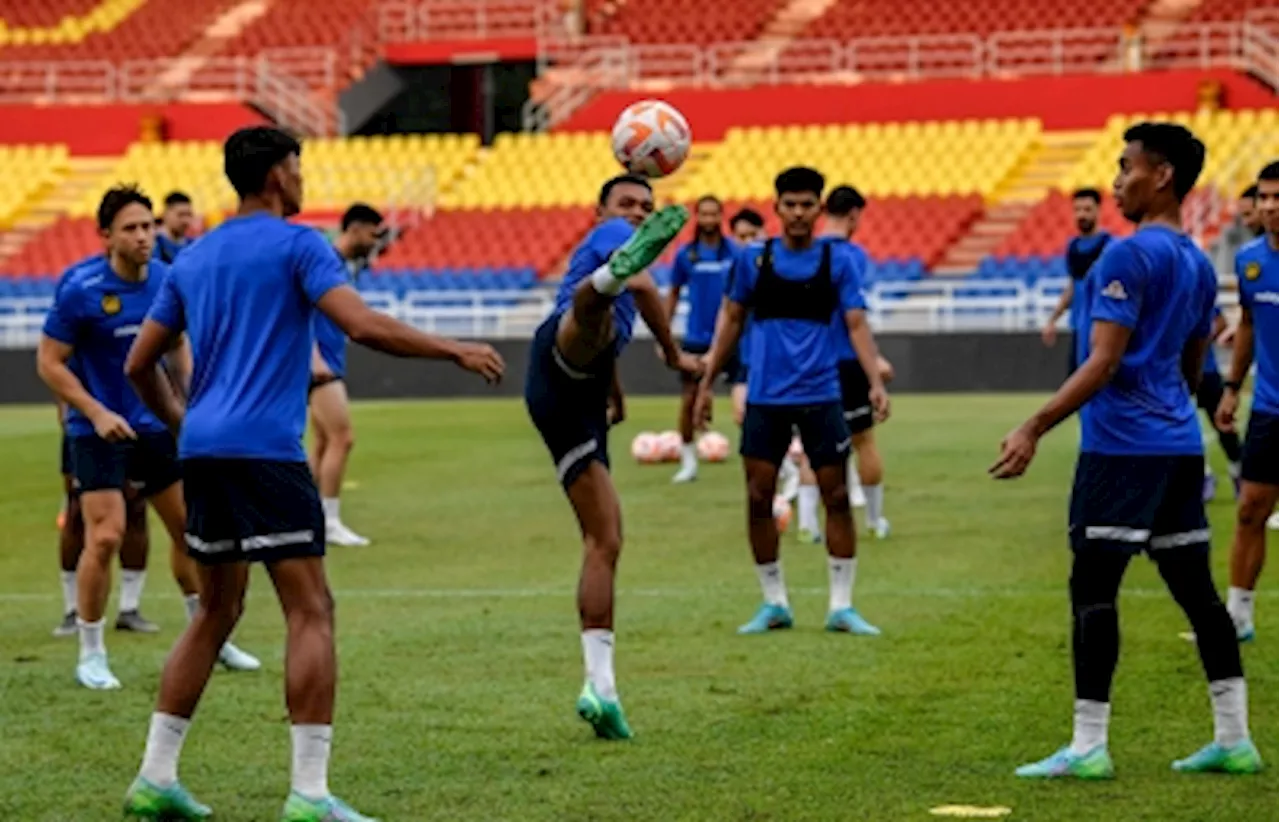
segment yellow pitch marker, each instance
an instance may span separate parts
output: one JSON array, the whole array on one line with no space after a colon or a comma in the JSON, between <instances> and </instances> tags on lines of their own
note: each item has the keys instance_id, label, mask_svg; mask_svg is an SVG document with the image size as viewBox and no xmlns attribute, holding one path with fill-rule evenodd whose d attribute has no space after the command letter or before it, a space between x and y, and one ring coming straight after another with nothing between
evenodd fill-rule
<instances>
[{"instance_id":1,"label":"yellow pitch marker","mask_svg":"<svg viewBox=\"0 0 1280 822\"><path fill-rule=\"evenodd\" d=\"M981 818L990 819L1003 817L1012 813L1012 808L999 806L944 805L930 809L931 814L937 816L959 818Z\"/></svg>"}]
</instances>

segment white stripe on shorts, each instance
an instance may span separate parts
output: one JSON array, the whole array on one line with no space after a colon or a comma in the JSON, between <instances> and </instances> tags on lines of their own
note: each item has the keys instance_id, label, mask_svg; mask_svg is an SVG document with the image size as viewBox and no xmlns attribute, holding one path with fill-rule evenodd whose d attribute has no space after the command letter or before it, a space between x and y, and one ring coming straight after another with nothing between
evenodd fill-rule
<instances>
[{"instance_id":1,"label":"white stripe on shorts","mask_svg":"<svg viewBox=\"0 0 1280 822\"><path fill-rule=\"evenodd\" d=\"M236 549L236 544L235 540L220 540L212 542L206 542L194 534L187 533L184 535L186 543L190 549L199 553L208 554L216 554L228 552Z\"/></svg>"},{"instance_id":2,"label":"white stripe on shorts","mask_svg":"<svg viewBox=\"0 0 1280 822\"><path fill-rule=\"evenodd\" d=\"M562 482L571 468L578 462L595 451L598 446L597 438L593 438L569 450L562 459L558 462L556 467L558 479Z\"/></svg>"},{"instance_id":3,"label":"white stripe on shorts","mask_svg":"<svg viewBox=\"0 0 1280 822\"><path fill-rule=\"evenodd\" d=\"M1145 543L1150 539L1151 533L1149 529L1138 529L1120 526L1087 526L1085 530L1085 539L1090 540L1096 540L1115 541L1129 543Z\"/></svg>"},{"instance_id":4,"label":"white stripe on shorts","mask_svg":"<svg viewBox=\"0 0 1280 822\"><path fill-rule=\"evenodd\" d=\"M1150 541L1150 549L1163 549L1193 545L1206 544L1210 541L1211 533L1210 529L1200 529L1172 534L1155 536Z\"/></svg>"},{"instance_id":5,"label":"white stripe on shorts","mask_svg":"<svg viewBox=\"0 0 1280 822\"><path fill-rule=\"evenodd\" d=\"M315 532L310 529L297 531L254 536L241 540L241 548L246 552L250 551L284 546L311 543L315 538Z\"/></svg>"}]
</instances>

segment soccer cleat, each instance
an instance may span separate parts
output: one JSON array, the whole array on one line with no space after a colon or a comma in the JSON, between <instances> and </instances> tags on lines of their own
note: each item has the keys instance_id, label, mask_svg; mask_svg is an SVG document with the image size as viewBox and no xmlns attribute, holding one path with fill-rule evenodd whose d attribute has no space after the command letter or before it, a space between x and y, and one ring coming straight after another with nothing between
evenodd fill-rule
<instances>
[{"instance_id":1,"label":"soccer cleat","mask_svg":"<svg viewBox=\"0 0 1280 822\"><path fill-rule=\"evenodd\" d=\"M696 463L693 463L682 466L672 479L672 484L682 484L695 481L698 477L698 467Z\"/></svg>"},{"instance_id":2,"label":"soccer cleat","mask_svg":"<svg viewBox=\"0 0 1280 822\"><path fill-rule=\"evenodd\" d=\"M1237 775L1257 774L1262 770L1263 764L1260 754L1252 740L1247 739L1228 749L1214 741L1184 759L1172 762L1173 770L1186 773L1204 773L1213 772Z\"/></svg>"},{"instance_id":3,"label":"soccer cleat","mask_svg":"<svg viewBox=\"0 0 1280 822\"><path fill-rule=\"evenodd\" d=\"M326 544L348 547L361 547L369 545L370 541L362 536L357 534L339 521L327 521L326 526Z\"/></svg>"},{"instance_id":4,"label":"soccer cleat","mask_svg":"<svg viewBox=\"0 0 1280 822\"><path fill-rule=\"evenodd\" d=\"M607 700L599 696L589 680L584 686L576 702L576 711L581 718L590 724L598 738L609 740L629 740L633 735L619 702L615 700Z\"/></svg>"},{"instance_id":5,"label":"soccer cleat","mask_svg":"<svg viewBox=\"0 0 1280 822\"><path fill-rule=\"evenodd\" d=\"M1243 625L1236 625L1236 634L1238 642L1245 643L1252 642L1256 635L1254 626L1251 624L1245 624Z\"/></svg>"},{"instance_id":6,"label":"soccer cleat","mask_svg":"<svg viewBox=\"0 0 1280 822\"><path fill-rule=\"evenodd\" d=\"M175 782L163 789L138 776L127 792L124 803L124 819L129 820L163 820L167 822L187 822L191 820L205 820L213 817L211 808L195 800L180 783Z\"/></svg>"},{"instance_id":7,"label":"soccer cleat","mask_svg":"<svg viewBox=\"0 0 1280 822\"><path fill-rule=\"evenodd\" d=\"M1216 494L1217 482L1217 478L1214 473L1210 472L1204 475L1202 483L1201 498L1203 503L1207 503L1213 500Z\"/></svg>"},{"instance_id":8,"label":"soccer cleat","mask_svg":"<svg viewBox=\"0 0 1280 822\"><path fill-rule=\"evenodd\" d=\"M825 630L832 632L848 633L856 635L871 636L877 636L881 635L880 629L869 623L852 607L829 612L825 624Z\"/></svg>"},{"instance_id":9,"label":"soccer cleat","mask_svg":"<svg viewBox=\"0 0 1280 822\"><path fill-rule=\"evenodd\" d=\"M1106 746L1100 745L1083 756L1072 752L1068 745L1047 758L1037 762L1024 765L1015 770L1016 776L1023 778L1045 779L1069 777L1086 780L1110 779L1114 777L1114 766Z\"/></svg>"},{"instance_id":10,"label":"soccer cleat","mask_svg":"<svg viewBox=\"0 0 1280 822\"><path fill-rule=\"evenodd\" d=\"M55 628L51 634L55 637L66 637L78 635L77 613L73 611L64 615L63 619Z\"/></svg>"},{"instance_id":11,"label":"soccer cleat","mask_svg":"<svg viewBox=\"0 0 1280 822\"><path fill-rule=\"evenodd\" d=\"M875 538L879 540L883 540L888 538L891 532L890 522L886 518L882 517L873 525L869 524L869 529Z\"/></svg>"},{"instance_id":12,"label":"soccer cleat","mask_svg":"<svg viewBox=\"0 0 1280 822\"><path fill-rule=\"evenodd\" d=\"M761 634L776 630L790 629L793 625L793 616L789 607L765 603L759 607L752 619L738 628L738 634Z\"/></svg>"},{"instance_id":13,"label":"soccer cleat","mask_svg":"<svg viewBox=\"0 0 1280 822\"><path fill-rule=\"evenodd\" d=\"M140 633L156 633L160 630L159 626L142 616L138 610L120 611L115 624L115 630Z\"/></svg>"},{"instance_id":14,"label":"soccer cleat","mask_svg":"<svg viewBox=\"0 0 1280 822\"><path fill-rule=\"evenodd\" d=\"M644 271L659 257L670 242L675 239L689 218L688 209L678 204L664 207L648 216L636 229L627 242L613 253L608 263L611 274L618 280L626 280Z\"/></svg>"},{"instance_id":15,"label":"soccer cleat","mask_svg":"<svg viewBox=\"0 0 1280 822\"><path fill-rule=\"evenodd\" d=\"M331 795L319 800L312 800L302 796L295 791L287 799L280 816L280 822L379 822L374 818L361 814L336 797Z\"/></svg>"},{"instance_id":16,"label":"soccer cleat","mask_svg":"<svg viewBox=\"0 0 1280 822\"><path fill-rule=\"evenodd\" d=\"M222 647L219 652L218 660L227 670L248 672L257 671L261 668L261 662L255 657L240 649L228 641Z\"/></svg>"},{"instance_id":17,"label":"soccer cleat","mask_svg":"<svg viewBox=\"0 0 1280 822\"><path fill-rule=\"evenodd\" d=\"M82 658L79 662L76 669L76 678L84 687L94 690L112 690L121 688L121 684L108 667L106 654L91 654Z\"/></svg>"},{"instance_id":18,"label":"soccer cleat","mask_svg":"<svg viewBox=\"0 0 1280 822\"><path fill-rule=\"evenodd\" d=\"M797 534L797 538L800 543L814 545L823 543L823 537L819 532L804 528L799 528Z\"/></svg>"}]
</instances>

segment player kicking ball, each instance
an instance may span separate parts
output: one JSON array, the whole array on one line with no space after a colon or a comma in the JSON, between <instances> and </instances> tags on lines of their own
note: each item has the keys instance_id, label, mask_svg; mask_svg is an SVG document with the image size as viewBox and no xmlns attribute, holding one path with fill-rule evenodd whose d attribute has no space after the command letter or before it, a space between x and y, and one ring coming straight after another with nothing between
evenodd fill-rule
<instances>
[{"instance_id":1,"label":"player kicking ball","mask_svg":"<svg viewBox=\"0 0 1280 822\"><path fill-rule=\"evenodd\" d=\"M597 209L599 222L573 254L551 314L534 334L525 386L525 400L531 418L549 450L559 480L577 517L583 540L583 558L578 597L586 680L575 708L602 739L623 740L633 736L619 701L614 670L614 620L615 574L623 543L620 503L609 471L608 428L621 417L622 395L616 368L617 357L631 338L637 311L651 330L669 367L692 376L701 372L699 359L679 349L671 334L662 300L647 270L680 231L689 216L682 206L669 206L655 213L651 186L644 177L621 175L606 182L600 192Z\"/></svg>"},{"instance_id":2,"label":"player kicking ball","mask_svg":"<svg viewBox=\"0 0 1280 822\"><path fill-rule=\"evenodd\" d=\"M741 445L747 488L749 539L765 601L738 633L753 634L792 627L793 620L779 559L779 537L773 507L780 468L797 429L826 507L830 589L826 630L870 636L881 633L851 606L856 570L856 541L847 482L851 436L844 416L831 328L834 313L842 313L852 345L864 362L876 363L879 354L866 322L858 264L847 242L816 239L814 230L822 210L823 176L815 170L797 166L776 177L776 211L782 222L783 236L741 249L731 269L728 300L699 390L695 419L710 419L712 379L737 347L749 309L753 334L747 402ZM872 369L868 396L878 420L887 418L890 403L879 375Z\"/></svg>"},{"instance_id":3,"label":"player kicking ball","mask_svg":"<svg viewBox=\"0 0 1280 822\"><path fill-rule=\"evenodd\" d=\"M1039 438L1077 411L1081 413L1081 441L1069 516L1073 562L1070 580L1075 684L1074 734L1070 743L1048 757L1016 769L1018 777L1104 779L1115 775L1108 744L1111 684L1119 656L1118 592L1129 561L1138 553L1147 552L1195 632L1213 708L1214 740L1172 767L1179 772L1257 773L1263 764L1248 732L1246 686L1232 622L1214 586L1209 562L1210 532L1202 500L1203 442L1192 397L1211 341L1217 278L1212 264L1181 228L1181 204L1202 172L1205 146L1181 125L1145 122L1127 130L1113 191L1120 211L1139 228L1131 237L1111 243L1088 276L1080 281L1090 334L1078 336L1080 366L1041 410L1006 437L990 473L999 480L1020 477L1032 461Z\"/></svg>"}]
</instances>

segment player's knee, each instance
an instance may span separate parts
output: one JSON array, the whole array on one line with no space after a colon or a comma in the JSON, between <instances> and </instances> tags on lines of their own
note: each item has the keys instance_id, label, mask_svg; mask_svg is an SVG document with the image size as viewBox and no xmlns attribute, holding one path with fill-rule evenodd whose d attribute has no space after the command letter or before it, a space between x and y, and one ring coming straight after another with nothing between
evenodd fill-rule
<instances>
[{"instance_id":1,"label":"player's knee","mask_svg":"<svg viewBox=\"0 0 1280 822\"><path fill-rule=\"evenodd\" d=\"M615 562L620 554L622 545L621 535L617 533L608 534L588 535L585 539L584 543L587 554L610 562Z\"/></svg>"},{"instance_id":2,"label":"player's knee","mask_svg":"<svg viewBox=\"0 0 1280 822\"><path fill-rule=\"evenodd\" d=\"M753 519L768 519L773 517L773 489L763 482L749 479L747 484L748 496L748 505L750 514Z\"/></svg>"},{"instance_id":3,"label":"player's knee","mask_svg":"<svg viewBox=\"0 0 1280 822\"><path fill-rule=\"evenodd\" d=\"M345 454L349 453L353 450L355 443L355 437L353 428L349 425L341 425L331 435L329 443L329 447L336 449Z\"/></svg>"},{"instance_id":4,"label":"player's knee","mask_svg":"<svg viewBox=\"0 0 1280 822\"><path fill-rule=\"evenodd\" d=\"M848 486L846 482L842 481L823 488L822 494L824 506L829 516L834 515L845 515L851 513L851 507Z\"/></svg>"},{"instance_id":5,"label":"player's knee","mask_svg":"<svg viewBox=\"0 0 1280 822\"><path fill-rule=\"evenodd\" d=\"M1247 491L1242 494L1237 511L1237 522L1240 528L1246 530L1262 530L1272 511L1271 501L1265 498L1266 495L1250 493Z\"/></svg>"},{"instance_id":6,"label":"player's knee","mask_svg":"<svg viewBox=\"0 0 1280 822\"><path fill-rule=\"evenodd\" d=\"M87 531L85 545L86 550L95 555L96 560L105 565L109 560L120 548L123 542L124 530L124 523L112 521L96 522Z\"/></svg>"}]
</instances>

